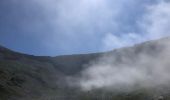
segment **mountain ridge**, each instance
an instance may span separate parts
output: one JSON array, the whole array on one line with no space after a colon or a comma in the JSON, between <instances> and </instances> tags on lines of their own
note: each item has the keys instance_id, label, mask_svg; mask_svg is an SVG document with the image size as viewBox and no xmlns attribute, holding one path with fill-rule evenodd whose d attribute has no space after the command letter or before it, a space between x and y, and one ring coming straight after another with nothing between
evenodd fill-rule
<instances>
[{"instance_id":1,"label":"mountain ridge","mask_svg":"<svg viewBox=\"0 0 170 100\"><path fill-rule=\"evenodd\" d=\"M128 58L129 59L127 63L131 63L132 62L136 63L138 61L138 57L142 54L148 54L146 55L157 57L162 51L163 47L162 43L165 44L170 44L170 37L164 38L157 40L148 41L140 44L136 44L136 45L113 50L108 52L100 53L85 54L75 55L69 55L52 57L48 56L37 56L24 54L13 51L4 47L0 46L0 97L2 97L2 100L27 100L26 98L28 98L28 100L34 100L34 99L31 98L36 98L35 100L44 100L42 99L36 99L45 95L44 93L51 93L55 95L65 95L65 97L69 97L70 95L69 94L75 95L76 94L80 96L80 98L85 97L83 96L87 94L86 93L79 92L80 90L75 87L74 88L70 88L67 83L67 80L68 76L80 76L81 72L89 66L86 66L92 62L99 61L101 61L99 59L103 57L114 58L111 62L112 63L116 65L120 63L125 63L124 58ZM94 99L79 99L82 100L92 100ZM118 99L121 100L129 100L127 99ZM147 100L145 99L140 99L141 100ZM25 97L25 99L22 98L23 97ZM139 99L135 99L135 100L139 100ZM21 98L23 99L17 99Z\"/></svg>"}]
</instances>

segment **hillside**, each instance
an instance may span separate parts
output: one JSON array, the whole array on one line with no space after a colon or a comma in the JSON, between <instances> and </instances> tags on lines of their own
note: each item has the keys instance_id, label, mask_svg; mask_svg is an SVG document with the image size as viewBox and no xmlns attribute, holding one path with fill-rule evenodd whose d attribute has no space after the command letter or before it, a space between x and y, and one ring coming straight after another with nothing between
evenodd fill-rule
<instances>
[{"instance_id":1,"label":"hillside","mask_svg":"<svg viewBox=\"0 0 170 100\"><path fill-rule=\"evenodd\" d=\"M103 95L108 98L105 100L150 100L158 97L162 95L168 100L170 93L170 89L168 85L161 86L161 89L153 87L147 88L140 88L133 90L129 92L125 92L113 90L109 91L101 89L96 89L88 91L82 91L77 87L70 87L67 83L67 79L68 75L70 77L79 76L83 70L87 67L88 64L94 61L98 61L102 62L102 58L107 58L112 60L107 62L114 65L124 64L136 64L136 67L142 54L146 54L148 58L152 57L153 62L158 62L160 55L162 55L164 59L160 58L164 61L166 58L166 62L163 62L164 66L170 66L169 58L169 54L168 49L169 51L170 38L162 38L164 39L150 41L132 46L133 47L126 47L103 53L87 54L73 55L52 57L42 56L36 56L18 53L1 46L0 47L0 100L48 100L48 98L53 98L49 100L69 100L84 100L97 100L103 100L101 96ZM148 65L148 63L152 66L152 61L146 61L144 64ZM164 55L168 55L165 58ZM129 60L123 60L127 58ZM146 65L141 65L144 66Z\"/></svg>"}]
</instances>

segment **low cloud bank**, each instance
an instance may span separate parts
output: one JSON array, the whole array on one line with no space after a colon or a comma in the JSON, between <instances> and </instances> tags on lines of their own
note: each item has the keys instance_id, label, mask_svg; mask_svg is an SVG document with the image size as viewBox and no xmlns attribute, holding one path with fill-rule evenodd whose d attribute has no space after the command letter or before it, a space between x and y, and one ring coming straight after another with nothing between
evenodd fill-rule
<instances>
[{"instance_id":1,"label":"low cloud bank","mask_svg":"<svg viewBox=\"0 0 170 100\"><path fill-rule=\"evenodd\" d=\"M147 42L143 44L132 47L119 49L105 54L101 57L98 59L93 61L87 65L85 65L86 69L82 71L80 76L75 78L74 76L73 80L76 81L72 84L76 84L76 85L81 87L81 89L87 91L87 90L100 89L100 88L105 89L109 89L114 90L112 89L126 90L136 88L151 88L168 85L170 82L170 61L169 63L170 55L169 53L170 49L170 41L169 37L164 39L156 41L148 42Z\"/></svg>"}]
</instances>

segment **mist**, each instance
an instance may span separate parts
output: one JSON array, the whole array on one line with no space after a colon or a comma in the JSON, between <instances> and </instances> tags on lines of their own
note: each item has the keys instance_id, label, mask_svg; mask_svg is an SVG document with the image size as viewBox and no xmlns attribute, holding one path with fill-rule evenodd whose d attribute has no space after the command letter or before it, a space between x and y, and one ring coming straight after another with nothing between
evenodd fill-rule
<instances>
[{"instance_id":1,"label":"mist","mask_svg":"<svg viewBox=\"0 0 170 100\"><path fill-rule=\"evenodd\" d=\"M92 61L88 64L84 65L84 69L79 76L75 77L74 76L70 82L70 83L77 86L81 88L82 90L87 91L95 89L114 90L119 90L124 91L143 88L157 88L167 86L170 82L169 72L170 70L169 63L170 56L169 52L170 48L170 41L166 38L161 40L156 42L157 41L147 42L145 43L137 46L124 48L115 50L105 54L93 61Z\"/></svg>"},{"instance_id":2,"label":"mist","mask_svg":"<svg viewBox=\"0 0 170 100\"><path fill-rule=\"evenodd\" d=\"M168 36L170 31L168 27L170 24L170 15L169 17L170 12L169 7L170 9L170 2L162 0L153 5L147 6L147 10L142 20L138 22L138 26L140 26L141 31L139 32L144 32L144 35L134 33L130 33L126 34L119 38L110 33L108 35L104 40L104 44L105 48L112 48L113 46L122 47L125 45L127 46L130 42L131 46L130 47L117 49L105 54L98 59L90 62L89 64L85 65L84 64L85 68L78 77L73 78L75 82L72 83L80 86L82 90L86 90L101 89L112 90L116 89L121 90L126 90L138 88L156 88L166 86L170 83L170 72L169 74L170 68L169 64L170 54L169 55L170 47L170 42L168 38L165 38L159 41L154 41L156 39ZM143 43L138 45L140 46L132 45L135 40L135 43L140 43L147 40L153 40L153 41Z\"/></svg>"}]
</instances>

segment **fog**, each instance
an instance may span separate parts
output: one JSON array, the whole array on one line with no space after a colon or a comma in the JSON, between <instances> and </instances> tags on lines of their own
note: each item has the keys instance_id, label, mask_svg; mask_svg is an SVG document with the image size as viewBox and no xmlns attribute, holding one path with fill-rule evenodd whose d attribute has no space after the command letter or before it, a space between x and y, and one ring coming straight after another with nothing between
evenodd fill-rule
<instances>
[{"instance_id":1,"label":"fog","mask_svg":"<svg viewBox=\"0 0 170 100\"><path fill-rule=\"evenodd\" d=\"M170 61L169 63L170 56L169 52L170 40L166 39L164 39L160 41L156 41L150 44L144 43L146 44L141 45L131 48L127 48L119 49L116 51L111 52L108 54L104 54L103 56L98 59L93 61L87 65L85 65L86 69L82 71L80 77L76 78L74 81L76 80L75 84L81 87L82 90L85 90L100 89L100 88L112 90L117 89L122 90L137 88L152 88L162 86L166 86L170 81L170 65Z\"/></svg>"},{"instance_id":2,"label":"fog","mask_svg":"<svg viewBox=\"0 0 170 100\"><path fill-rule=\"evenodd\" d=\"M169 50L170 52L170 41L167 37L167 39L163 39L158 41L147 42L141 45L136 45L129 48L124 48L115 50L109 53L107 53L100 57L96 60L92 61L88 64L84 65L84 69L78 77L73 77L74 83L72 80L70 83L80 86L82 90L88 90L104 88L105 89L118 89L122 90L136 88L152 88L162 86L166 86L170 81L170 69L169 65L170 65L169 61L170 57ZM141 33L142 32L145 34L131 33L127 34L120 36L122 37L117 37L110 33L108 35L104 40L104 48L112 48L113 46L122 47L125 45L132 44L136 41L135 43L140 43L147 40L157 39L168 36L170 31L168 27L170 24L170 2L163 0L161 0L156 3L148 6L146 6L146 13L143 15L142 20L137 20L138 25Z\"/></svg>"}]
</instances>

